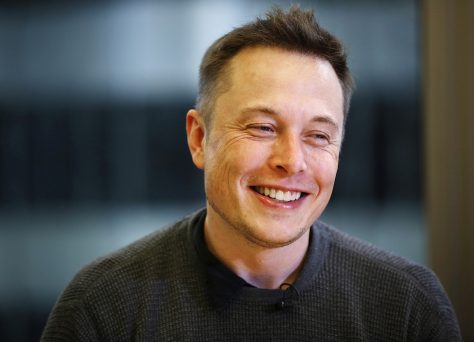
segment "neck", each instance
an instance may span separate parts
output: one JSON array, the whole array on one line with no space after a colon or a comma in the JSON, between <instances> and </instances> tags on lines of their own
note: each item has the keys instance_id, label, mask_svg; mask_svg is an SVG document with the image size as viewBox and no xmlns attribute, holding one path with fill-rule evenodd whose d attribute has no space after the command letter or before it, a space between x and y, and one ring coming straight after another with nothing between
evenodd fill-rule
<instances>
[{"instance_id":1,"label":"neck","mask_svg":"<svg viewBox=\"0 0 474 342\"><path fill-rule=\"evenodd\" d=\"M238 232L231 228L218 227L209 223L206 217L204 234L206 243L211 253L215 255L220 261L236 274L250 284L259 288L272 289L278 288L284 283L293 283L299 274L309 243L309 230L297 240L288 245L274 248L263 247L251 242Z\"/></svg>"}]
</instances>

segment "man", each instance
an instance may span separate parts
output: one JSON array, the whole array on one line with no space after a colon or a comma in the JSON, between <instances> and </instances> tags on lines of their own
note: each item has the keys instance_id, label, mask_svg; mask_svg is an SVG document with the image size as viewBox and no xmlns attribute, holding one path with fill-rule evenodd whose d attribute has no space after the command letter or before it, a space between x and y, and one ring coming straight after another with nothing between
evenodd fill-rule
<instances>
[{"instance_id":1,"label":"man","mask_svg":"<svg viewBox=\"0 0 474 342\"><path fill-rule=\"evenodd\" d=\"M287 13L276 8L261 19L232 31L215 42L206 53L201 64L198 106L187 113L186 126L189 148L195 165L204 170L207 209L193 214L163 231L149 236L88 266L78 274L62 295L51 314L43 335L43 340L86 341L197 341L201 340L384 341L460 341L457 322L449 301L437 279L429 270L345 235L317 220L329 201L335 179L352 88L352 83L343 49L337 39L317 25L312 14L293 7Z\"/></svg>"}]
</instances>

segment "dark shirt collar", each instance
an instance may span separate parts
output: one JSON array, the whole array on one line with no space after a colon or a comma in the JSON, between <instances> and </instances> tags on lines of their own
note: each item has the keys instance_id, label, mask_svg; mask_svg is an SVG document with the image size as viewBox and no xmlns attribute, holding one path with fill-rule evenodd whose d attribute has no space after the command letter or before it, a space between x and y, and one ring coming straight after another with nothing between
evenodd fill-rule
<instances>
[{"instance_id":1,"label":"dark shirt collar","mask_svg":"<svg viewBox=\"0 0 474 342\"><path fill-rule=\"evenodd\" d=\"M217 259L209 250L205 241L204 234L204 223L207 211L203 210L198 217L192 233L192 238L195 249L201 262L204 266L207 276L207 285L209 292L211 302L218 307L224 307L233 299L245 297L274 300L274 298L282 296L282 290L273 290L259 289L253 286L237 275ZM314 224L310 233L310 240L307 254L305 258L304 264L298 277L293 284L293 291L299 292L305 289L314 277L323 261L325 253L324 245L320 240L319 231Z\"/></svg>"}]
</instances>

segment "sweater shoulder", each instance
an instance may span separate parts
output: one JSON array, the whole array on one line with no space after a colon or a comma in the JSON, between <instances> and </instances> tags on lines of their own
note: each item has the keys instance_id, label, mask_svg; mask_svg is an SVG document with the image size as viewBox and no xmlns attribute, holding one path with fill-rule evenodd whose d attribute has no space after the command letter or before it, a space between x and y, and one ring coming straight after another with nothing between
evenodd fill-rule
<instances>
[{"instance_id":1,"label":"sweater shoulder","mask_svg":"<svg viewBox=\"0 0 474 342\"><path fill-rule=\"evenodd\" d=\"M340 269L344 269L343 277L356 277L363 280L363 284L378 284L366 294L373 300L377 297L390 298L401 300L400 304L410 312L410 324L419 321L430 322L424 327L430 331L427 336L431 336L433 340L460 340L457 319L451 303L443 287L434 272L429 268L392 253L379 248L369 243L351 236L325 224L318 221L317 225L323 237L328 240L331 267Z\"/></svg>"},{"instance_id":2,"label":"sweater shoulder","mask_svg":"<svg viewBox=\"0 0 474 342\"><path fill-rule=\"evenodd\" d=\"M441 291L445 293L438 279L432 270L425 266L388 251L380 248L370 243L349 235L341 231L322 222L318 222L318 226L323 236L328 239L330 244L337 255L344 260L350 263L362 272L384 274L397 279L404 282L408 285L413 286L428 295Z\"/></svg>"},{"instance_id":3,"label":"sweater shoulder","mask_svg":"<svg viewBox=\"0 0 474 342\"><path fill-rule=\"evenodd\" d=\"M157 276L161 273L165 273L171 268L176 269L175 262L184 259L184 254L189 247L187 245L189 229L195 215L191 215L179 221L156 231L116 251L95 260L81 269L75 276L66 288L61 296L61 302L81 300L91 293L104 288L109 284L118 287L130 283L130 279L139 277L143 281L152 275Z\"/></svg>"}]
</instances>

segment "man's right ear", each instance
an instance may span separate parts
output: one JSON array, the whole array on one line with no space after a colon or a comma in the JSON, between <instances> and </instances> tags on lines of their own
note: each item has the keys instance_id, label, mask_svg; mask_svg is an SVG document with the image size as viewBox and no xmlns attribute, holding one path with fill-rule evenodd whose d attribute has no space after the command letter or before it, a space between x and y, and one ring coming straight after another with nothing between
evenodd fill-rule
<instances>
[{"instance_id":1,"label":"man's right ear","mask_svg":"<svg viewBox=\"0 0 474 342\"><path fill-rule=\"evenodd\" d=\"M186 119L186 129L188 146L194 163L199 169L204 169L204 163L205 141L205 128L204 121L199 112L194 109L192 109L187 112Z\"/></svg>"}]
</instances>

